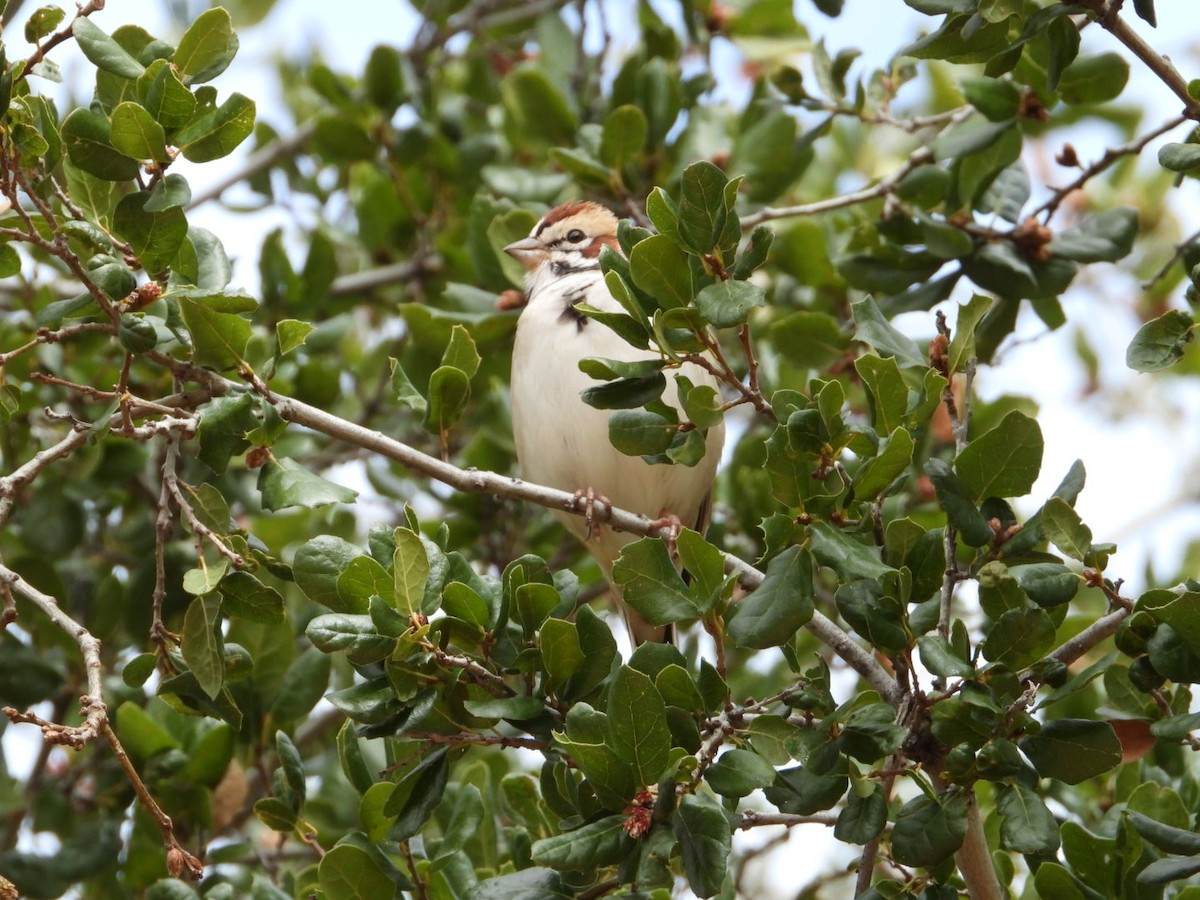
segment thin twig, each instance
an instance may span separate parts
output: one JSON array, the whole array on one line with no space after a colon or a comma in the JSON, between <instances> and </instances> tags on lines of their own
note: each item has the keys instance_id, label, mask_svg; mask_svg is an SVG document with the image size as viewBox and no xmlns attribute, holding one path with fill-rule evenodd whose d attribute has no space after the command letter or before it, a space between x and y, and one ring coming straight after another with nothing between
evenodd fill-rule
<instances>
[{"instance_id":1,"label":"thin twig","mask_svg":"<svg viewBox=\"0 0 1200 900\"><path fill-rule=\"evenodd\" d=\"M1077 178L1068 185L1054 190L1053 195L1029 215L1033 216L1044 215L1044 220L1048 222L1068 196L1086 185L1089 180L1109 168L1124 157L1139 154L1150 142L1187 121L1186 115L1178 115L1134 141L1117 147L1107 148L1099 159L1085 168Z\"/></svg>"}]
</instances>

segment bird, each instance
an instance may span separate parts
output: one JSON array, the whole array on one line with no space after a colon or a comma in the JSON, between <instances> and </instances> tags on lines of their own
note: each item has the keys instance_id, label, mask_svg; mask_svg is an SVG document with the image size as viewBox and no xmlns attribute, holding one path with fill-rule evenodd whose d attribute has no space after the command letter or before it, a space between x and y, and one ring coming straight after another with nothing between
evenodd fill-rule
<instances>
[{"instance_id":1,"label":"bird","mask_svg":"<svg viewBox=\"0 0 1200 900\"><path fill-rule=\"evenodd\" d=\"M655 464L621 453L609 443L608 411L588 406L579 394L599 383L580 370L579 361L592 356L631 362L655 357L654 351L635 348L602 322L587 317L576 308L581 302L611 314L625 311L607 288L599 262L604 246L619 251L617 236L618 219L608 208L590 201L569 201L542 215L528 236L503 248L525 267L526 303L517 322L511 369L511 417L518 464L524 479L662 521L705 531L710 518L713 485L724 439L722 424L708 429L704 457L694 466ZM622 548L638 536L599 526L561 509L551 512L582 543L598 563L622 613L632 643L673 642L673 628L655 625L622 602L620 587L612 581L612 568ZM693 362L685 362L675 370L695 384L720 389L715 375ZM680 410L670 380L662 400Z\"/></svg>"}]
</instances>

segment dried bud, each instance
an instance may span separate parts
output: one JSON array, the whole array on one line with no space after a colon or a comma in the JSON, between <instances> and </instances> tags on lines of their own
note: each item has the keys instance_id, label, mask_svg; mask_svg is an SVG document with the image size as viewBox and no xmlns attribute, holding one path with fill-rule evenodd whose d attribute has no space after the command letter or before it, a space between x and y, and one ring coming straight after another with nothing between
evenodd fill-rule
<instances>
[{"instance_id":1,"label":"dried bud","mask_svg":"<svg viewBox=\"0 0 1200 900\"><path fill-rule=\"evenodd\" d=\"M1049 258L1050 254L1049 245L1053 238L1053 232L1033 216L1027 218L1012 232L1011 237L1014 245L1021 254L1032 261L1041 262Z\"/></svg>"},{"instance_id":2,"label":"dried bud","mask_svg":"<svg viewBox=\"0 0 1200 900\"><path fill-rule=\"evenodd\" d=\"M246 457L246 464L249 469L254 469L261 468L267 462L270 457L270 450L266 447L255 447L249 451Z\"/></svg>"},{"instance_id":3,"label":"dried bud","mask_svg":"<svg viewBox=\"0 0 1200 900\"><path fill-rule=\"evenodd\" d=\"M1060 165L1066 167L1078 167L1080 163L1075 148L1069 143L1065 143L1055 158L1056 162Z\"/></svg>"},{"instance_id":4,"label":"dried bud","mask_svg":"<svg viewBox=\"0 0 1200 900\"><path fill-rule=\"evenodd\" d=\"M930 366L940 373L948 377L948 363L947 356L949 345L949 340L946 335L938 333L930 342L929 351Z\"/></svg>"},{"instance_id":5,"label":"dried bud","mask_svg":"<svg viewBox=\"0 0 1200 900\"><path fill-rule=\"evenodd\" d=\"M1041 99L1032 89L1027 89L1022 96L1018 111L1018 116L1036 121L1043 122L1049 120L1049 113Z\"/></svg>"},{"instance_id":6,"label":"dried bud","mask_svg":"<svg viewBox=\"0 0 1200 900\"><path fill-rule=\"evenodd\" d=\"M167 865L168 871L172 877L179 878L185 871L187 862L185 853L180 847L171 847L167 853Z\"/></svg>"}]
</instances>

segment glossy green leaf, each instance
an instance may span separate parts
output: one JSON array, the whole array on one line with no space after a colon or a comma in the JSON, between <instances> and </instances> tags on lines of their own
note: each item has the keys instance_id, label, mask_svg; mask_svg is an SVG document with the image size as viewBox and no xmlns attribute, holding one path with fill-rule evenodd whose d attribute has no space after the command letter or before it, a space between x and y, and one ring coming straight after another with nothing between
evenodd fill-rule
<instances>
[{"instance_id":1,"label":"glossy green leaf","mask_svg":"<svg viewBox=\"0 0 1200 900\"><path fill-rule=\"evenodd\" d=\"M211 698L215 698L224 684L223 643L219 627L221 599L219 594L212 593L193 598L185 614L180 646L185 661L203 691Z\"/></svg>"},{"instance_id":2,"label":"glossy green leaf","mask_svg":"<svg viewBox=\"0 0 1200 900\"><path fill-rule=\"evenodd\" d=\"M106 118L88 109L76 108L64 120L61 130L63 144L72 163L84 172L106 181L127 181L135 178L139 170L136 160L118 151L112 144L110 123Z\"/></svg>"},{"instance_id":3,"label":"glossy green leaf","mask_svg":"<svg viewBox=\"0 0 1200 900\"><path fill-rule=\"evenodd\" d=\"M727 635L740 646L756 649L777 646L791 639L812 617L814 609L813 576L812 556L800 547L792 547L778 555L768 564L762 584L740 602L726 626Z\"/></svg>"},{"instance_id":4,"label":"glossy green leaf","mask_svg":"<svg viewBox=\"0 0 1200 900\"><path fill-rule=\"evenodd\" d=\"M276 510L292 507L314 508L334 503L351 503L357 498L357 492L335 484L310 471L294 459L272 457L260 470L257 486L265 509Z\"/></svg>"},{"instance_id":5,"label":"glossy green leaf","mask_svg":"<svg viewBox=\"0 0 1200 900\"><path fill-rule=\"evenodd\" d=\"M212 80L226 69L236 54L239 44L237 36L233 29L230 14L223 7L215 7L200 14L181 36L172 61L186 84L197 84Z\"/></svg>"},{"instance_id":6,"label":"glossy green leaf","mask_svg":"<svg viewBox=\"0 0 1200 900\"><path fill-rule=\"evenodd\" d=\"M898 813L892 834L892 852L897 861L905 865L934 866L948 858L959 849L965 837L967 828L967 800L961 793L954 792L935 798L921 795L905 803Z\"/></svg>"},{"instance_id":7,"label":"glossy green leaf","mask_svg":"<svg viewBox=\"0 0 1200 900\"><path fill-rule=\"evenodd\" d=\"M1052 497L1041 510L1041 527L1046 537L1050 539L1058 549L1072 559L1083 561L1092 550L1092 537L1090 529L1082 522L1079 516L1068 502L1058 497Z\"/></svg>"},{"instance_id":8,"label":"glossy green leaf","mask_svg":"<svg viewBox=\"0 0 1200 900\"><path fill-rule=\"evenodd\" d=\"M101 70L126 79L135 79L143 73L144 67L115 40L103 31L88 18L83 16L77 16L72 22L71 31L77 43L87 58Z\"/></svg>"},{"instance_id":9,"label":"glossy green leaf","mask_svg":"<svg viewBox=\"0 0 1200 900\"><path fill-rule=\"evenodd\" d=\"M636 783L640 785L656 784L668 766L671 746L671 736L666 724L666 708L658 691L649 677L633 668L623 667L617 673L609 688L608 706L609 744L620 759L630 766Z\"/></svg>"},{"instance_id":10,"label":"glossy green leaf","mask_svg":"<svg viewBox=\"0 0 1200 900\"><path fill-rule=\"evenodd\" d=\"M1040 472L1044 443L1040 427L1036 421L1017 410L1012 410L991 430L973 439L959 454L955 463L956 474L975 500L980 501L988 497L1021 497L1030 491Z\"/></svg>"},{"instance_id":11,"label":"glossy green leaf","mask_svg":"<svg viewBox=\"0 0 1200 900\"><path fill-rule=\"evenodd\" d=\"M626 857L630 851L631 840L624 828L624 815L615 815L605 817L580 828L534 842L531 852L532 859L540 865L565 871L584 870L616 864Z\"/></svg>"},{"instance_id":12,"label":"glossy green leaf","mask_svg":"<svg viewBox=\"0 0 1200 900\"><path fill-rule=\"evenodd\" d=\"M1108 722L1079 719L1058 719L1045 723L1039 733L1025 737L1019 743L1020 749L1032 762L1040 776L1054 778L1069 784L1078 784L1111 770L1121 762L1121 745Z\"/></svg>"},{"instance_id":13,"label":"glossy green leaf","mask_svg":"<svg viewBox=\"0 0 1200 900\"><path fill-rule=\"evenodd\" d=\"M118 105L112 112L110 126L110 137L113 147L119 152L136 159L163 161L169 161L163 128L146 109L135 103L127 101Z\"/></svg>"},{"instance_id":14,"label":"glossy green leaf","mask_svg":"<svg viewBox=\"0 0 1200 900\"><path fill-rule=\"evenodd\" d=\"M251 134L255 125L256 106L254 101L238 93L232 93L220 107L196 116L174 136L174 143L179 146L185 158L194 163L206 162L227 156Z\"/></svg>"},{"instance_id":15,"label":"glossy green leaf","mask_svg":"<svg viewBox=\"0 0 1200 900\"><path fill-rule=\"evenodd\" d=\"M731 848L731 829L723 809L717 801L704 793L683 795L675 815L673 825L675 835L678 840L685 875L693 893L700 898L712 897L720 891L728 873L728 861Z\"/></svg>"},{"instance_id":16,"label":"glossy green leaf","mask_svg":"<svg viewBox=\"0 0 1200 900\"><path fill-rule=\"evenodd\" d=\"M745 323L751 311L765 302L765 294L762 288L750 282L729 280L717 282L702 289L695 297L695 304L706 322L717 328L731 328Z\"/></svg>"}]
</instances>

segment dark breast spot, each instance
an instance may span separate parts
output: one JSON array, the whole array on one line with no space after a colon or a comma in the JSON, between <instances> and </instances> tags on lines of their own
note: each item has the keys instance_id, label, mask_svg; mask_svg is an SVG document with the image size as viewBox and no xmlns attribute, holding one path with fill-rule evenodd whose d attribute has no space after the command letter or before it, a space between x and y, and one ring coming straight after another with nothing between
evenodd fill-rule
<instances>
[{"instance_id":1,"label":"dark breast spot","mask_svg":"<svg viewBox=\"0 0 1200 900\"><path fill-rule=\"evenodd\" d=\"M587 295L587 288L580 288L568 292L563 296L564 306L559 318L560 322L574 322L578 331L582 332L587 326L590 320L577 309L577 305L585 300Z\"/></svg>"}]
</instances>

